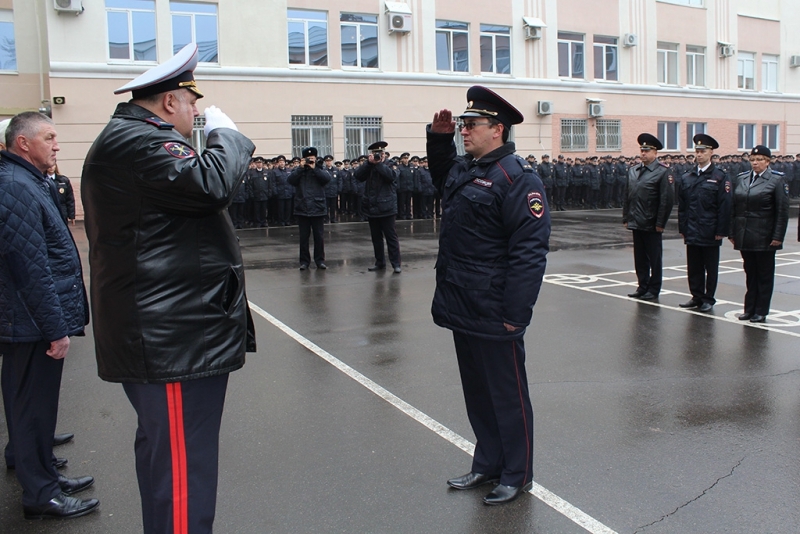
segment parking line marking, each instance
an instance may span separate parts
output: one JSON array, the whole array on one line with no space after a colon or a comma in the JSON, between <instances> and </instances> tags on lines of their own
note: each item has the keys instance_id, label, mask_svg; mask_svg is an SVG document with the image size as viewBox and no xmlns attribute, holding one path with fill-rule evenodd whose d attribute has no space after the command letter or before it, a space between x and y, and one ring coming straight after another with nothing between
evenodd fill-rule
<instances>
[{"instance_id":1,"label":"parking line marking","mask_svg":"<svg viewBox=\"0 0 800 534\"><path fill-rule=\"evenodd\" d=\"M284 323L252 302L248 301L252 311L256 313L310 351L333 366L358 383L410 417L473 457L475 445L408 403L301 335ZM550 491L534 482L530 493L552 508L577 524L592 534L617 534L616 532Z\"/></svg>"}]
</instances>

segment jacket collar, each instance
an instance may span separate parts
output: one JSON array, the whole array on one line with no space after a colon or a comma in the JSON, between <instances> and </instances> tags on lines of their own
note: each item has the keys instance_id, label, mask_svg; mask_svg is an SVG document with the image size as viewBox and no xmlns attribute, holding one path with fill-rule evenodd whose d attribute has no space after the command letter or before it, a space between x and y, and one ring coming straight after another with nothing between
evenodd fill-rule
<instances>
[{"instance_id":1,"label":"jacket collar","mask_svg":"<svg viewBox=\"0 0 800 534\"><path fill-rule=\"evenodd\" d=\"M22 166L40 180L44 180L44 173L36 168L31 163L24 159L8 151L4 150L0 152L0 157L3 160L8 160L19 166Z\"/></svg>"},{"instance_id":2,"label":"jacket collar","mask_svg":"<svg viewBox=\"0 0 800 534\"><path fill-rule=\"evenodd\" d=\"M514 142L506 142L501 146L482 157L478 159L473 158L471 155L467 154L465 157L467 160L469 166L478 165L488 165L497 161L510 154L513 154L516 150Z\"/></svg>"}]
</instances>

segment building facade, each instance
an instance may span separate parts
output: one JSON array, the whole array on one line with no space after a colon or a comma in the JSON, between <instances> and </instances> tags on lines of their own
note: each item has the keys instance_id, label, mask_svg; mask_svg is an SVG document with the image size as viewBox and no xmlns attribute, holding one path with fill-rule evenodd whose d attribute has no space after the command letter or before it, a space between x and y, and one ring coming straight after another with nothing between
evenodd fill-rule
<instances>
[{"instance_id":1,"label":"building facade","mask_svg":"<svg viewBox=\"0 0 800 534\"><path fill-rule=\"evenodd\" d=\"M644 130L659 135L669 153L690 153L693 133L708 132L720 141L722 153L742 152L761 143L782 154L800 152L800 31L800 0L503 0L495 2L464 0L235 0L202 1L140 0L0 0L0 119L28 109L48 108L58 126L61 148L59 170L77 180L87 150L120 99L112 91L190 42L198 42L202 61L195 74L205 98L199 102L200 109L212 104L221 107L254 142L260 155L297 154L303 145L314 145L340 159L361 154L372 141L385 138L391 152L425 153L424 126L441 107L461 112L467 87L478 83L497 90L524 113L526 122L514 128L513 137L521 154L636 154L636 136Z\"/></svg>"}]
</instances>

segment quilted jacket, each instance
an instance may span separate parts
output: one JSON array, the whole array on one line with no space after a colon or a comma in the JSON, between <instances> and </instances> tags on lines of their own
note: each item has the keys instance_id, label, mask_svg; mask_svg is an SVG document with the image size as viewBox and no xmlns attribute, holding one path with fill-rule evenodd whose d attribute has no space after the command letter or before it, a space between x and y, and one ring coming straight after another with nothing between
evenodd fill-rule
<instances>
[{"instance_id":1,"label":"quilted jacket","mask_svg":"<svg viewBox=\"0 0 800 534\"><path fill-rule=\"evenodd\" d=\"M62 218L53 187L36 168L26 161L5 151L0 154L0 343L25 343L57 340L66 336L81 335L89 319L89 311L79 256L72 236Z\"/></svg>"}]
</instances>

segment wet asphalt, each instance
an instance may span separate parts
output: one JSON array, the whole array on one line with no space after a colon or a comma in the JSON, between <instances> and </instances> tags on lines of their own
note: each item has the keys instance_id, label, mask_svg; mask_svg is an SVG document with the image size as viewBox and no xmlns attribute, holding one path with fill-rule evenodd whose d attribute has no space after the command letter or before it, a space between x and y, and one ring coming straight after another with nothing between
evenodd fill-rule
<instances>
[{"instance_id":1,"label":"wet asphalt","mask_svg":"<svg viewBox=\"0 0 800 534\"><path fill-rule=\"evenodd\" d=\"M371 273L372 251L366 222L326 224L327 270L297 270L297 227L240 230L239 234L247 270L247 292L254 309L259 349L230 380L222 428L219 491L215 533L297 532L302 533L573 533L586 532L655 533L784 533L800 531L800 351L800 249L794 210L784 250L779 252L775 292L766 326L737 322L745 289L740 258L729 243L723 245L718 304L706 315L676 307L689 298L685 274L685 249L671 220L664 244L665 284L658 303L642 303L624 296L636 288L629 232L622 227L619 210L555 212L547 273L525 340L535 423L534 471L538 492L501 507L486 507L480 499L490 488L461 492L448 489L446 479L469 471L472 434L464 408L451 334L431 323L430 311L437 244L437 221L397 221L404 271ZM141 533L140 504L134 469L133 445L136 417L120 386L97 379L91 333L74 339L64 368L58 430L76 432L75 441L55 450L69 459L66 476L93 475L97 483L82 495L101 499L100 512L69 521L26 522L22 517L19 487L11 471L0 475L0 533ZM86 265L87 241L79 223L73 230Z\"/></svg>"}]
</instances>

